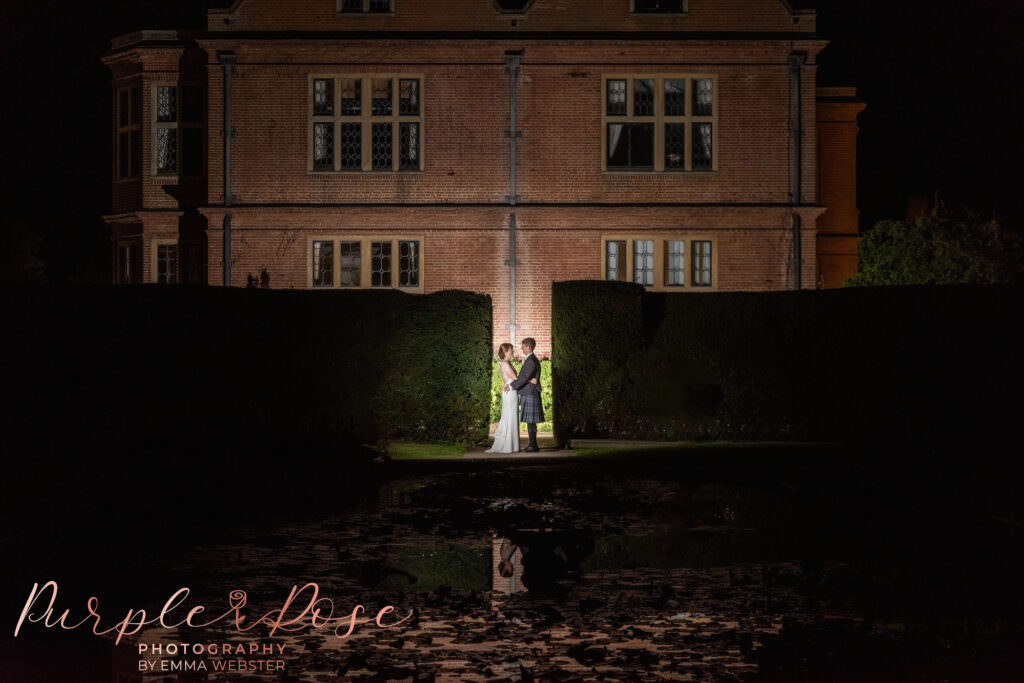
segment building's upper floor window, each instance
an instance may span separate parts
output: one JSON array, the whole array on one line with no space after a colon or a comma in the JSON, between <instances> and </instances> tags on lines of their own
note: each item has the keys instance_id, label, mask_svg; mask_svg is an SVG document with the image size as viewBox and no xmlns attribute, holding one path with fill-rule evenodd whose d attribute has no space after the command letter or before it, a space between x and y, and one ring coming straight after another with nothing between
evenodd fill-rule
<instances>
[{"instance_id":1,"label":"building's upper floor window","mask_svg":"<svg viewBox=\"0 0 1024 683\"><path fill-rule=\"evenodd\" d=\"M116 162L116 177L120 180L138 177L141 164L140 127L140 103L138 86L124 87L117 90L117 110L116 115L117 125L116 150L115 154Z\"/></svg>"},{"instance_id":2,"label":"building's upper floor window","mask_svg":"<svg viewBox=\"0 0 1024 683\"><path fill-rule=\"evenodd\" d=\"M310 91L309 170L315 172L358 171L422 171L422 142L423 130L422 77L418 75L385 74L337 76L310 76Z\"/></svg>"},{"instance_id":3,"label":"building's upper floor window","mask_svg":"<svg viewBox=\"0 0 1024 683\"><path fill-rule=\"evenodd\" d=\"M525 12L533 0L494 0L499 10L511 13Z\"/></svg>"},{"instance_id":4,"label":"building's upper floor window","mask_svg":"<svg viewBox=\"0 0 1024 683\"><path fill-rule=\"evenodd\" d=\"M685 13L687 9L685 0L631 0L631 9L633 13L656 14L680 14Z\"/></svg>"},{"instance_id":5,"label":"building's upper floor window","mask_svg":"<svg viewBox=\"0 0 1024 683\"><path fill-rule=\"evenodd\" d=\"M337 12L346 14L351 13L367 13L388 14L394 12L394 4L395 0L337 0Z\"/></svg>"},{"instance_id":6,"label":"building's upper floor window","mask_svg":"<svg viewBox=\"0 0 1024 683\"><path fill-rule=\"evenodd\" d=\"M153 174L159 175L199 177L203 175L205 171L203 130L205 107L202 87L197 85L155 84L153 95Z\"/></svg>"},{"instance_id":7,"label":"building's upper floor window","mask_svg":"<svg viewBox=\"0 0 1024 683\"><path fill-rule=\"evenodd\" d=\"M717 171L717 141L714 135L717 118L716 92L717 78L712 75L622 75L603 78L602 131L603 171Z\"/></svg>"}]
</instances>

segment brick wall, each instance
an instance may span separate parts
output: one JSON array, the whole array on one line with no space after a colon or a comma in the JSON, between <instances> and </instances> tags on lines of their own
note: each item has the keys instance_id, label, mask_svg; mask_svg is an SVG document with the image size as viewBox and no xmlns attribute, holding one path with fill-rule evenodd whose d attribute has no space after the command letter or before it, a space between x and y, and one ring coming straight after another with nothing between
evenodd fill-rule
<instances>
[{"instance_id":1,"label":"brick wall","mask_svg":"<svg viewBox=\"0 0 1024 683\"><path fill-rule=\"evenodd\" d=\"M391 15L338 15L336 0L241 0L231 9L209 11L207 28L211 31L339 31L631 31L691 31L814 32L816 24L814 11L792 12L783 0L688 0L688 13L681 15L634 15L630 13L630 0L536 0L525 13L509 14L498 12L489 0L447 0L440 12L436 0L395 0L395 13Z\"/></svg>"},{"instance_id":2,"label":"brick wall","mask_svg":"<svg viewBox=\"0 0 1024 683\"><path fill-rule=\"evenodd\" d=\"M816 222L823 209L815 205L824 182L836 188L851 171L850 159L830 152L827 159L844 163L818 172L819 141L833 149L836 137L819 129L815 57L826 43L813 37L813 15L800 13L798 23L781 0L691 1L690 13L681 17L631 17L618 0L601 0L573 10L571 0L538 0L526 15L485 14L474 28L506 32L511 20L531 31L647 31L651 30L780 32L736 41L706 36L691 40L645 35L630 41L518 38L506 34L488 39L367 37L359 34L341 42L259 38L232 31L387 27L433 31L426 1L400 0L400 11L393 17L334 17L334 2L243 0L233 13L210 12L211 28L225 33L197 35L194 43L172 36L124 41L105 59L118 83L136 82L142 87L143 124L151 122L153 88L180 75L207 83L207 178L190 184L152 176L152 126L143 125L143 176L132 185L115 183L113 224L142 225L144 279L153 280L153 240L205 236L208 283L220 285L223 266L223 74L216 52L234 51L238 64L233 80L233 287L266 270L272 287L307 287L308 239L315 235L418 235L423 239L423 291L457 288L490 294L494 301L494 342L506 341L509 315L508 224L514 211L518 225L517 337L535 336L543 356L550 347L550 286L552 281L603 277L602 236L675 237L709 236L716 243L716 290L787 289L792 283L791 176L789 53L802 50L809 55L803 78L803 208L803 287L813 287L819 271ZM602 74L714 74L718 171L694 173L602 173ZM414 73L422 76L422 173L312 173L309 167L310 74ZM506 50L523 50L518 89L518 207L509 206L508 80L504 61ZM447 14L436 30L462 30L468 11Z\"/></svg>"},{"instance_id":3,"label":"brick wall","mask_svg":"<svg viewBox=\"0 0 1024 683\"><path fill-rule=\"evenodd\" d=\"M853 276L857 269L857 245L859 237L859 212L857 208L857 187L856 180L858 115L867 106L856 97L856 88L819 88L817 112L819 156L819 202L829 209L818 219L817 252L821 280L825 288L840 287L843 281Z\"/></svg>"}]
</instances>

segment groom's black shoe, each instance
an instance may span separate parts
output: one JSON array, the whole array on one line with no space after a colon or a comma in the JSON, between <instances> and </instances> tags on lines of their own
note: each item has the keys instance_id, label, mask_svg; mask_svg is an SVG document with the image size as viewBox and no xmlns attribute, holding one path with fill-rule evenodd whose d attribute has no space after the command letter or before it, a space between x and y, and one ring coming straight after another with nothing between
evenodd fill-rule
<instances>
[{"instance_id":1,"label":"groom's black shoe","mask_svg":"<svg viewBox=\"0 0 1024 683\"><path fill-rule=\"evenodd\" d=\"M539 448L533 445L531 445L524 449L523 448L523 452L539 452Z\"/></svg>"}]
</instances>

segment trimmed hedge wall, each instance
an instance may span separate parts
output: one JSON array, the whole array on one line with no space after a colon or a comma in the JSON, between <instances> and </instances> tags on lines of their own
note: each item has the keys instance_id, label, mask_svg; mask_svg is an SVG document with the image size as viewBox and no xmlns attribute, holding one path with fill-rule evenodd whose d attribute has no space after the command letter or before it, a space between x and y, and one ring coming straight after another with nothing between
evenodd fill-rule
<instances>
[{"instance_id":1,"label":"trimmed hedge wall","mask_svg":"<svg viewBox=\"0 0 1024 683\"><path fill-rule=\"evenodd\" d=\"M286 444L293 434L331 435L348 441L373 443L397 437L474 443L487 439L492 304L487 296L452 290L424 296L390 291L366 292L196 288L142 285L100 288L3 290L0 297L9 350L5 361L8 396L18 399L17 413L5 415L29 434L52 442L52 450L94 438L145 448L171 439L178 442L227 436L228 448L256 434L281 433Z\"/></svg>"},{"instance_id":2,"label":"trimmed hedge wall","mask_svg":"<svg viewBox=\"0 0 1024 683\"><path fill-rule=\"evenodd\" d=\"M881 287L817 291L749 293L651 293L632 283L584 281L553 284L553 373L556 439L589 436L674 440L827 440L874 443L881 439L906 443L944 445L957 441L994 440L1011 426L1022 372L1020 353L1024 339L1014 323L1024 302L1021 288L985 286Z\"/></svg>"}]
</instances>

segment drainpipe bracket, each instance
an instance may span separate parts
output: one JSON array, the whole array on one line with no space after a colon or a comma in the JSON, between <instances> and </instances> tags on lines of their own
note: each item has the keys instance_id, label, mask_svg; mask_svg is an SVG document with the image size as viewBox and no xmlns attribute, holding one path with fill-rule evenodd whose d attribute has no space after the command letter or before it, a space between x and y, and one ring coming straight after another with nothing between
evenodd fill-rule
<instances>
[{"instance_id":1,"label":"drainpipe bracket","mask_svg":"<svg viewBox=\"0 0 1024 683\"><path fill-rule=\"evenodd\" d=\"M504 263L505 267L510 265L510 259L505 259L503 263ZM521 260L517 259L515 259L514 265L517 266L521 265Z\"/></svg>"},{"instance_id":2,"label":"drainpipe bracket","mask_svg":"<svg viewBox=\"0 0 1024 683\"><path fill-rule=\"evenodd\" d=\"M523 136L521 129L514 131L506 130L504 132L506 138L522 138Z\"/></svg>"},{"instance_id":3,"label":"drainpipe bracket","mask_svg":"<svg viewBox=\"0 0 1024 683\"><path fill-rule=\"evenodd\" d=\"M505 197L505 201L513 203L518 202L521 198L521 196L517 194L518 195L506 195Z\"/></svg>"}]
</instances>

